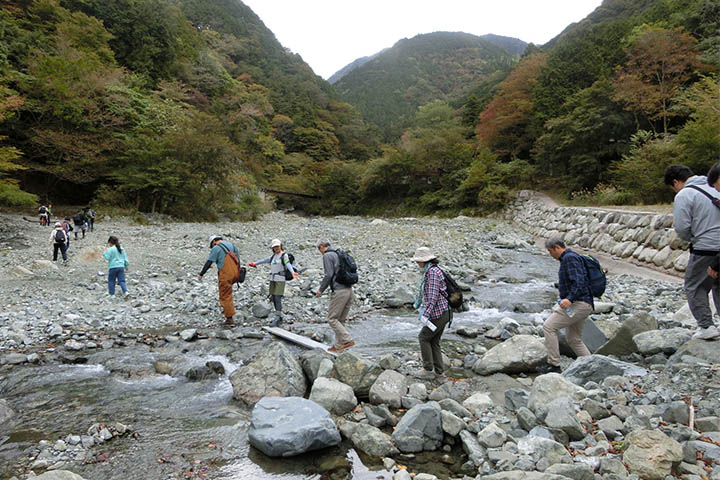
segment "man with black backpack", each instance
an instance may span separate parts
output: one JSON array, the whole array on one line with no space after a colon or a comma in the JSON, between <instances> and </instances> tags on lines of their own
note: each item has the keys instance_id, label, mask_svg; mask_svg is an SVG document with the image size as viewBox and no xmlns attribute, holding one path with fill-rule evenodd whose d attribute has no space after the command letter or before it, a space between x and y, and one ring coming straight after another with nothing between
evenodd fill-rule
<instances>
[{"instance_id":1,"label":"man with black backpack","mask_svg":"<svg viewBox=\"0 0 720 480\"><path fill-rule=\"evenodd\" d=\"M545 246L549 254L560 263L558 288L560 297L551 314L543 325L547 355L547 364L536 368L541 373L560 372L560 356L557 332L564 327L568 343L578 357L590 355L590 352L582 340L582 332L586 318L591 314L594 308L593 295L588 267L582 257L568 248L562 240L556 238L545 241Z\"/></svg>"},{"instance_id":2,"label":"man with black backpack","mask_svg":"<svg viewBox=\"0 0 720 480\"><path fill-rule=\"evenodd\" d=\"M239 250L231 242L224 240L222 236L218 235L209 236L210 254L199 275L198 280L202 281L204 275L214 262L217 266L218 270L218 281L219 301L222 307L225 318L225 325L230 326L234 325L233 318L236 312L234 306L232 291L233 284L244 280L239 278L241 269L245 269L239 265Z\"/></svg>"},{"instance_id":3,"label":"man with black backpack","mask_svg":"<svg viewBox=\"0 0 720 480\"><path fill-rule=\"evenodd\" d=\"M330 301L328 309L328 322L335 334L334 345L328 349L333 352L340 352L355 345L344 325L354 298L352 287L358 280L357 269L353 258L341 250L332 249L329 241L321 240L317 246L323 257L324 277L315 295L319 298L329 286L331 290Z\"/></svg>"},{"instance_id":4,"label":"man with black backpack","mask_svg":"<svg viewBox=\"0 0 720 480\"><path fill-rule=\"evenodd\" d=\"M53 246L53 261L57 261L58 251L60 251L62 255L63 261L63 265L67 265L67 251L68 237L66 232L61 222L56 222L50 236L50 242Z\"/></svg>"},{"instance_id":5,"label":"man with black backpack","mask_svg":"<svg viewBox=\"0 0 720 480\"><path fill-rule=\"evenodd\" d=\"M86 228L85 215L83 211L79 211L72 217L75 228L74 229L74 237L76 241L78 238L78 234L81 230L83 239L85 238Z\"/></svg>"},{"instance_id":6,"label":"man with black backpack","mask_svg":"<svg viewBox=\"0 0 720 480\"><path fill-rule=\"evenodd\" d=\"M709 273L720 270L720 195L709 185L706 176L694 175L691 169L684 165L671 165L665 170L664 182L676 193L673 206L674 230L681 239L690 243L690 256L685 273L684 285L690 310L697 322L698 328L693 338L709 340L720 336L720 331L713 321L708 297L711 291L716 308L720 313L720 285Z\"/></svg>"}]
</instances>

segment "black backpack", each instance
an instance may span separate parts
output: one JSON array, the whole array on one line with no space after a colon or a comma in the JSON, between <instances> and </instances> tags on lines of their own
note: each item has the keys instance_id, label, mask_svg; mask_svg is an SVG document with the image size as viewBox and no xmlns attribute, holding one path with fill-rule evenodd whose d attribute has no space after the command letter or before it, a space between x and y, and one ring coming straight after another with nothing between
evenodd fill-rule
<instances>
[{"instance_id":1,"label":"black backpack","mask_svg":"<svg viewBox=\"0 0 720 480\"><path fill-rule=\"evenodd\" d=\"M605 272L597 259L590 255L585 254L580 255L586 268L588 275L591 293L593 297L600 298L605 293L607 281Z\"/></svg>"},{"instance_id":2,"label":"black backpack","mask_svg":"<svg viewBox=\"0 0 720 480\"><path fill-rule=\"evenodd\" d=\"M328 250L333 251L338 255L339 263L339 267L334 279L339 283L347 286L351 286L357 283L359 279L357 272L357 266L353 257L347 253L341 250Z\"/></svg>"},{"instance_id":3,"label":"black backpack","mask_svg":"<svg viewBox=\"0 0 720 480\"><path fill-rule=\"evenodd\" d=\"M443 273L446 285L447 297L449 305L453 308L456 309L460 308L463 304L463 294L461 289L457 283L450 274L445 271L441 269Z\"/></svg>"},{"instance_id":4,"label":"black backpack","mask_svg":"<svg viewBox=\"0 0 720 480\"><path fill-rule=\"evenodd\" d=\"M283 262L284 272L284 276L287 282L288 281L293 280L293 274L290 270L286 268L286 264L284 263ZM295 258L291 253L284 252L282 256L287 256L290 264L294 264ZM281 256L281 262L283 261Z\"/></svg>"},{"instance_id":5,"label":"black backpack","mask_svg":"<svg viewBox=\"0 0 720 480\"><path fill-rule=\"evenodd\" d=\"M83 223L85 218L83 213L82 212L78 212L72 217L74 222L74 223L79 225Z\"/></svg>"},{"instance_id":6,"label":"black backpack","mask_svg":"<svg viewBox=\"0 0 720 480\"><path fill-rule=\"evenodd\" d=\"M58 229L55 231L55 235L54 237L55 243L62 244L64 244L66 240L66 235L63 229Z\"/></svg>"}]
</instances>

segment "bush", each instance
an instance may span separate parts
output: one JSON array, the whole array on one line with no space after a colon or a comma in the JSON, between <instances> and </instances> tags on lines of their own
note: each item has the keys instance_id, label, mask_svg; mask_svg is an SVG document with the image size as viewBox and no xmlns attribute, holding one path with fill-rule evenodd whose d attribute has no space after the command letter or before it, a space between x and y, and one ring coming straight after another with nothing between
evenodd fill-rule
<instances>
[{"instance_id":1,"label":"bush","mask_svg":"<svg viewBox=\"0 0 720 480\"><path fill-rule=\"evenodd\" d=\"M592 191L586 190L571 192L570 196L571 202L583 205L593 205L597 206L610 205L628 205L634 203L634 197L632 193L626 191L620 190L613 185L601 184L595 187Z\"/></svg>"}]
</instances>

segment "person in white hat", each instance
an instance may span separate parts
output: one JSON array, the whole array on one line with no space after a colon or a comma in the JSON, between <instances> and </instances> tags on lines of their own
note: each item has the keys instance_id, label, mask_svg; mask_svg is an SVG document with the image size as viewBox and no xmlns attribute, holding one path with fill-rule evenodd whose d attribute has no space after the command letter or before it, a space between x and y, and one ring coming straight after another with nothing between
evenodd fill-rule
<instances>
[{"instance_id":1,"label":"person in white hat","mask_svg":"<svg viewBox=\"0 0 720 480\"><path fill-rule=\"evenodd\" d=\"M284 251L282 243L279 239L273 239L271 242L272 255L256 262L249 262L249 266L255 268L259 265L264 264L270 264L270 277L269 292L275 311L275 319L271 322L271 326L278 326L283 322L282 311L282 298L284 295L285 283L289 276L294 279L298 277L298 273L294 269L289 255Z\"/></svg>"},{"instance_id":2,"label":"person in white hat","mask_svg":"<svg viewBox=\"0 0 720 480\"><path fill-rule=\"evenodd\" d=\"M67 264L67 252L68 236L63 227L61 222L55 222L54 227L50 235L50 244L53 245L53 261L57 261L58 251L61 252L63 260L63 265Z\"/></svg>"},{"instance_id":3,"label":"person in white hat","mask_svg":"<svg viewBox=\"0 0 720 480\"><path fill-rule=\"evenodd\" d=\"M445 328L451 320L451 309L449 304L444 272L438 267L439 261L430 248L426 247L419 247L412 258L423 271L423 277L414 306L419 312L419 319L423 326L418 336L423 364L423 370L417 377L424 379L430 379L443 374L444 370L440 341Z\"/></svg>"},{"instance_id":4,"label":"person in white hat","mask_svg":"<svg viewBox=\"0 0 720 480\"><path fill-rule=\"evenodd\" d=\"M211 251L208 258L201 271L198 278L201 282L204 275L214 262L217 266L218 270L218 281L219 301L222 307L225 318L225 326L233 326L233 318L235 311L232 293L232 287L238 277L239 265L239 250L230 242L224 239L219 235L210 235L209 242Z\"/></svg>"}]
</instances>

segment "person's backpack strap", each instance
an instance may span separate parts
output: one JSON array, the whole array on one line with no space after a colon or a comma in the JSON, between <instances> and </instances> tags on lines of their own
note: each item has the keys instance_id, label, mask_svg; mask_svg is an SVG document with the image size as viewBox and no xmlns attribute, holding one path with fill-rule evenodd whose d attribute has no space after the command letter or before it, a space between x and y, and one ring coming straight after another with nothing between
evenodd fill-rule
<instances>
[{"instance_id":1,"label":"person's backpack strap","mask_svg":"<svg viewBox=\"0 0 720 480\"><path fill-rule=\"evenodd\" d=\"M720 209L720 198L714 196L710 194L709 193L698 186L694 185L689 185L688 188L691 188L701 193L710 199L711 203L717 208Z\"/></svg>"}]
</instances>

